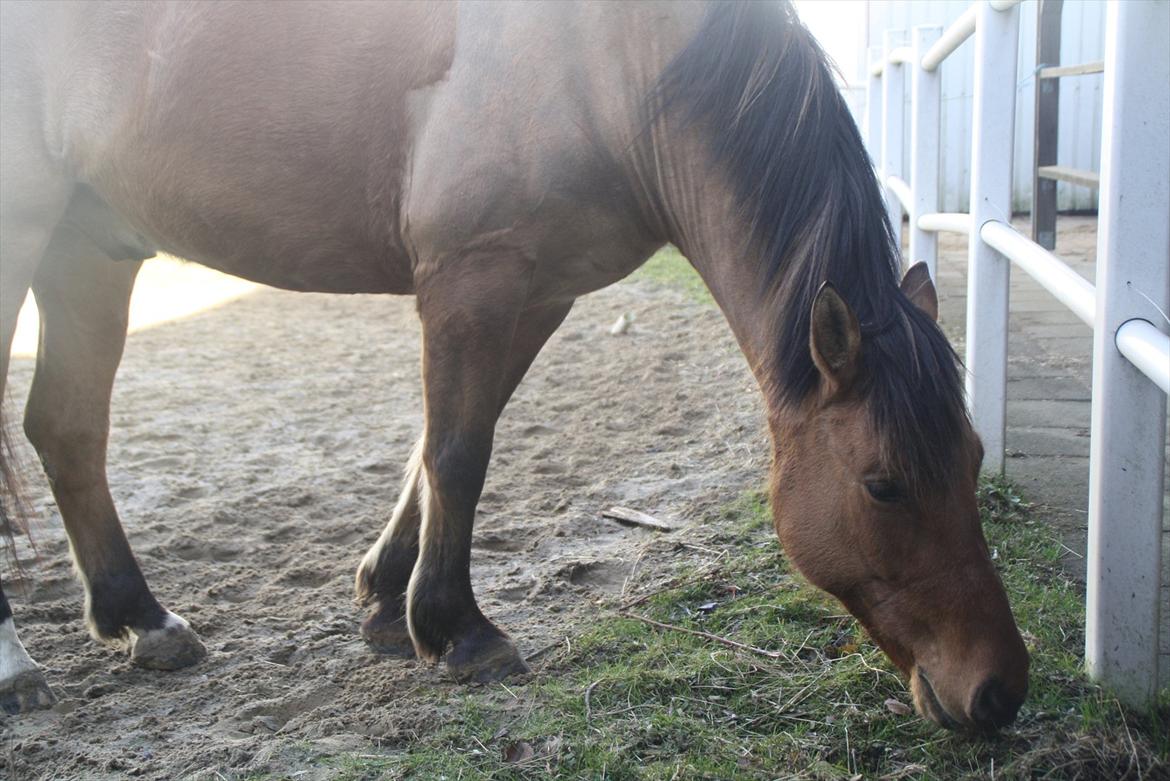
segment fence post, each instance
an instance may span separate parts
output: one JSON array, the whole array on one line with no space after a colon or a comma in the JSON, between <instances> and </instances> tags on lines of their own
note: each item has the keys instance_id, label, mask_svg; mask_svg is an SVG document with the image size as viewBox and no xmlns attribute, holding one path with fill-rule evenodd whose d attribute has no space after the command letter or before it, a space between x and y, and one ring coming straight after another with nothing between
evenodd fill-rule
<instances>
[{"instance_id":1,"label":"fence post","mask_svg":"<svg viewBox=\"0 0 1170 781\"><path fill-rule=\"evenodd\" d=\"M980 227L990 219L1010 222L1012 156L1014 137L1019 12L1017 6L997 12L987 0L980 0L976 20L970 208L971 228L968 257L968 283L966 319L966 387L973 423L985 446L984 472L1002 474L1004 466L1008 313L1010 262L980 238Z\"/></svg>"},{"instance_id":2,"label":"fence post","mask_svg":"<svg viewBox=\"0 0 1170 781\"><path fill-rule=\"evenodd\" d=\"M910 185L913 198L909 218L910 237L909 244L909 264L925 261L931 278L937 281L937 233L918 228L917 223L919 215L939 212L939 153L941 81L938 69L927 71L922 68L921 61L926 52L941 36L942 26L919 26L914 28L912 37L911 88L911 172Z\"/></svg>"},{"instance_id":3,"label":"fence post","mask_svg":"<svg viewBox=\"0 0 1170 781\"><path fill-rule=\"evenodd\" d=\"M885 197L890 223L896 240L900 243L902 215L902 207L897 197L887 186L888 177L892 175L903 176L904 158L903 148L904 108L904 66L888 62L890 53L904 41L904 31L887 30L883 37L882 108L882 128L881 185Z\"/></svg>"},{"instance_id":4,"label":"fence post","mask_svg":"<svg viewBox=\"0 0 1170 781\"><path fill-rule=\"evenodd\" d=\"M872 161L876 167L880 167L882 148L882 75L874 75L871 69L872 65L880 60L882 55L882 47L872 46L867 48L867 58L864 65L867 82L867 100L865 138L868 150Z\"/></svg>"},{"instance_id":5,"label":"fence post","mask_svg":"<svg viewBox=\"0 0 1170 781\"><path fill-rule=\"evenodd\" d=\"M1170 57L1164 36L1170 27L1170 4L1163 2L1113 2L1106 6L1104 99L1096 282L1097 308L1094 338L1087 578L1086 665L1090 675L1111 687L1123 702L1140 707L1153 703L1158 683L1159 606L1166 396L1119 353L1114 340L1118 328L1128 319L1145 318L1164 332L1168 328L1161 312L1170 311L1170 151L1166 140L1170 135Z\"/></svg>"}]
</instances>

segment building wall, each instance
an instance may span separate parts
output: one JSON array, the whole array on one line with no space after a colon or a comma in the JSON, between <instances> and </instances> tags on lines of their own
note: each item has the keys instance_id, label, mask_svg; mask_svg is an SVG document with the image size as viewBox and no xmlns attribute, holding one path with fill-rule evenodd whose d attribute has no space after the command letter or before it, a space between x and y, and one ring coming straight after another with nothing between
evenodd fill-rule
<instances>
[{"instance_id":1,"label":"building wall","mask_svg":"<svg viewBox=\"0 0 1170 781\"><path fill-rule=\"evenodd\" d=\"M944 211L967 211L969 198L974 41L971 37L942 64L942 154L940 182ZM1058 154L1059 165L1095 171L1099 170L1101 126L1102 74L1095 74L1061 79ZM1013 209L1030 212L1032 181L1036 32L1038 2L1028 0L1020 6L1020 40L1018 58L1016 125L1013 174ZM866 14L845 22L865 27L867 45L880 46L886 29L910 31L917 25L938 24L945 29L970 6L971 0L870 0ZM1063 10L1061 64L1076 64L1103 59L1104 0L1066 0ZM1097 191L1060 182L1058 186L1058 208L1062 210L1096 210ZM864 111L864 86L867 78L864 65L858 66L849 86L850 103ZM905 142L909 150L910 123L907 116ZM907 77L907 107L909 111L909 81Z\"/></svg>"}]
</instances>

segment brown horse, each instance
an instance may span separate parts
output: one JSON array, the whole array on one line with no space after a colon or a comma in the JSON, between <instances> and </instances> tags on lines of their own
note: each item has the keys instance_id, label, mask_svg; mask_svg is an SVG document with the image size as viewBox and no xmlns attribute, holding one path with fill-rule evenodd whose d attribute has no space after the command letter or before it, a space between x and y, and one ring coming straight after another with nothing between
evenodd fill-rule
<instances>
[{"instance_id":1,"label":"brown horse","mask_svg":"<svg viewBox=\"0 0 1170 781\"><path fill-rule=\"evenodd\" d=\"M128 300L139 263L158 248L248 279L295 290L414 294L422 324L425 428L392 519L357 569L357 595L370 609L361 633L378 651L445 660L455 679L491 680L526 669L512 642L477 607L469 574L472 525L491 450L496 420L536 355L577 297L622 278L668 241L686 253L720 305L765 395L773 443L772 500L776 529L790 557L812 582L839 597L909 678L919 712L944 725L992 727L1011 722L1026 693L1028 658L982 535L974 494L982 450L966 416L956 358L936 323L935 289L920 266L898 284L898 253L869 161L822 53L788 6L764 3L387 3L6 2L0 7L2 44L2 380L19 305L31 287L41 309L40 350L24 428L46 467L85 590L87 620L95 638L124 643L137 664L166 670L192 664L205 653L196 633L152 596L122 530L104 474L110 393L125 338ZM52 697L16 636L8 606L0 597L0 697L9 711L37 707Z\"/></svg>"}]
</instances>

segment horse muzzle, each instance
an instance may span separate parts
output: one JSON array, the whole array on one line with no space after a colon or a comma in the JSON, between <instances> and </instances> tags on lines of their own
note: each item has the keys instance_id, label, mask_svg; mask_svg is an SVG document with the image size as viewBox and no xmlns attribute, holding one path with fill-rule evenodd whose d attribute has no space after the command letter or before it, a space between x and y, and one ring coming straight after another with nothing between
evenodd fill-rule
<instances>
[{"instance_id":1,"label":"horse muzzle","mask_svg":"<svg viewBox=\"0 0 1170 781\"><path fill-rule=\"evenodd\" d=\"M1026 695L1026 688L1015 692L996 677L989 677L974 688L974 692L963 709L945 706L926 670L920 666L916 666L911 677L911 689L915 706L920 715L949 730L969 730L987 733L992 733L1009 725L1014 721Z\"/></svg>"}]
</instances>

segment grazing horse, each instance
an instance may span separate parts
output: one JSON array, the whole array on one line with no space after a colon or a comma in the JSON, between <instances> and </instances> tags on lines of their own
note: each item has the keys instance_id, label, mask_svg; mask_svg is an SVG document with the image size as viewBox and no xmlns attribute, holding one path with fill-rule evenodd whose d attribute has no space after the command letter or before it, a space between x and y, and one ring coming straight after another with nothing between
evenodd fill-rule
<instances>
[{"instance_id":1,"label":"grazing horse","mask_svg":"<svg viewBox=\"0 0 1170 781\"><path fill-rule=\"evenodd\" d=\"M909 679L918 711L942 725L992 728L1011 722L1026 693L1028 657L982 535L975 494L982 453L964 407L960 367L937 322L936 291L921 265L899 280L899 255L871 165L822 52L785 3L705 3L7 2L0 6L2 121L2 381L20 303L31 288L41 309L40 347L24 428L48 474L86 595L85 613L95 638L125 644L134 663L163 670L193 664L205 654L193 629L154 598L127 542L108 490L105 465L111 383L124 345L128 300L140 262L160 249L247 279L292 290L415 295L422 326L425 425L391 520L357 568L356 595L369 609L361 634L377 651L445 661L456 680L496 680L527 669L510 638L479 611L469 575L472 527L499 415L535 357L578 297L623 278L668 241L688 257L721 307L764 394L773 448L771 501L776 529L787 554L812 583L837 596ZM52 699L40 672L17 639L8 603L0 597L0 697L8 710L31 709Z\"/></svg>"}]
</instances>

